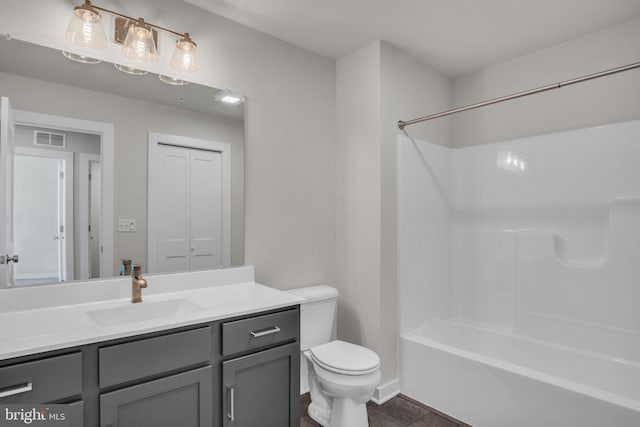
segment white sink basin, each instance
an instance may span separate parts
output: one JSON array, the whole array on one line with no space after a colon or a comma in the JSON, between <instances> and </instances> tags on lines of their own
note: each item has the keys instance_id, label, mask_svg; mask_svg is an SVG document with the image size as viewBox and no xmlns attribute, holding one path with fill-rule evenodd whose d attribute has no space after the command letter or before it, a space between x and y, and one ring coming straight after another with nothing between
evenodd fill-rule
<instances>
[{"instance_id":1,"label":"white sink basin","mask_svg":"<svg viewBox=\"0 0 640 427\"><path fill-rule=\"evenodd\" d=\"M197 312L203 310L203 308L189 300L183 299L177 299L158 302L146 302L130 304L123 306L97 310L87 312L87 314L93 321L102 326L110 326L121 325L163 318L169 318L178 314L183 315Z\"/></svg>"}]
</instances>

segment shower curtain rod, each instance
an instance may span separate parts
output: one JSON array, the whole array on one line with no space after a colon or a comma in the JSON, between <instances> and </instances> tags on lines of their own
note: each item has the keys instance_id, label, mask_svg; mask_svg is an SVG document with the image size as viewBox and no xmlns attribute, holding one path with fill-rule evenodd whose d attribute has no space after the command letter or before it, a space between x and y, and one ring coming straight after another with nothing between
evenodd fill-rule
<instances>
[{"instance_id":1,"label":"shower curtain rod","mask_svg":"<svg viewBox=\"0 0 640 427\"><path fill-rule=\"evenodd\" d=\"M465 111L490 105L522 97L564 87L570 85L625 71L631 70L640 67L640 62L636 62L631 64L576 78L512 94L461 107L422 117L406 121L398 120L398 127L403 130L405 126L446 116Z\"/></svg>"}]
</instances>

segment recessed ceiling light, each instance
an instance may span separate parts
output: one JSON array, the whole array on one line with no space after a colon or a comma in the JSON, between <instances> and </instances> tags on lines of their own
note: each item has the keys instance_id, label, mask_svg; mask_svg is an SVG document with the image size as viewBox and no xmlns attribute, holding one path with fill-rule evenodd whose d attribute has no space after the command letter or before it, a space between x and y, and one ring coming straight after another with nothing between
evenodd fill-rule
<instances>
[{"instance_id":1,"label":"recessed ceiling light","mask_svg":"<svg viewBox=\"0 0 640 427\"><path fill-rule=\"evenodd\" d=\"M101 62L101 60L94 58L69 52L65 51L62 51L62 54L67 58L73 61L86 64L96 64Z\"/></svg>"},{"instance_id":2,"label":"recessed ceiling light","mask_svg":"<svg viewBox=\"0 0 640 427\"><path fill-rule=\"evenodd\" d=\"M215 97L216 101L232 105L238 105L244 101L244 96L227 90L221 90Z\"/></svg>"}]
</instances>

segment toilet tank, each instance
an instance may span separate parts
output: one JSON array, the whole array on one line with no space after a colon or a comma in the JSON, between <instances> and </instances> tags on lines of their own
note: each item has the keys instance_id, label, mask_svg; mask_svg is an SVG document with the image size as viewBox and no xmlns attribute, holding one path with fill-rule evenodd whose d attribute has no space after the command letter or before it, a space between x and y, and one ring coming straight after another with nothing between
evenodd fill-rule
<instances>
[{"instance_id":1,"label":"toilet tank","mask_svg":"<svg viewBox=\"0 0 640 427\"><path fill-rule=\"evenodd\" d=\"M300 327L301 339L301 350L304 351L316 346L330 341L336 309L338 293L337 289L327 285L319 285L313 286L286 290L285 291L305 299L301 303L301 323Z\"/></svg>"}]
</instances>

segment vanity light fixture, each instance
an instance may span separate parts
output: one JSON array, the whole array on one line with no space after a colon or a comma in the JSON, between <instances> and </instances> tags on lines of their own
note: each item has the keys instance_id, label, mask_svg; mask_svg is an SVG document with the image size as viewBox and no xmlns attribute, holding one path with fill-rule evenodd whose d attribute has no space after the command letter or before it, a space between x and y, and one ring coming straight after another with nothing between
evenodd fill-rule
<instances>
[{"instance_id":1,"label":"vanity light fixture","mask_svg":"<svg viewBox=\"0 0 640 427\"><path fill-rule=\"evenodd\" d=\"M232 105L237 105L244 102L244 96L233 92L228 90L221 90L216 94L214 98L216 101Z\"/></svg>"},{"instance_id":2,"label":"vanity light fixture","mask_svg":"<svg viewBox=\"0 0 640 427\"><path fill-rule=\"evenodd\" d=\"M108 9L93 5L90 0L85 0L84 4L75 8L65 36L68 41L83 48L106 48L106 38L99 11L116 16L115 25L115 42L123 44L122 51L123 55L133 61L149 64L156 61L158 57L157 48L157 29L180 37L176 42L175 50L170 61L170 67L177 72L188 73L196 73L199 69L199 64L196 44L190 37L188 33L181 33L147 22L142 18L135 19Z\"/></svg>"}]
</instances>

